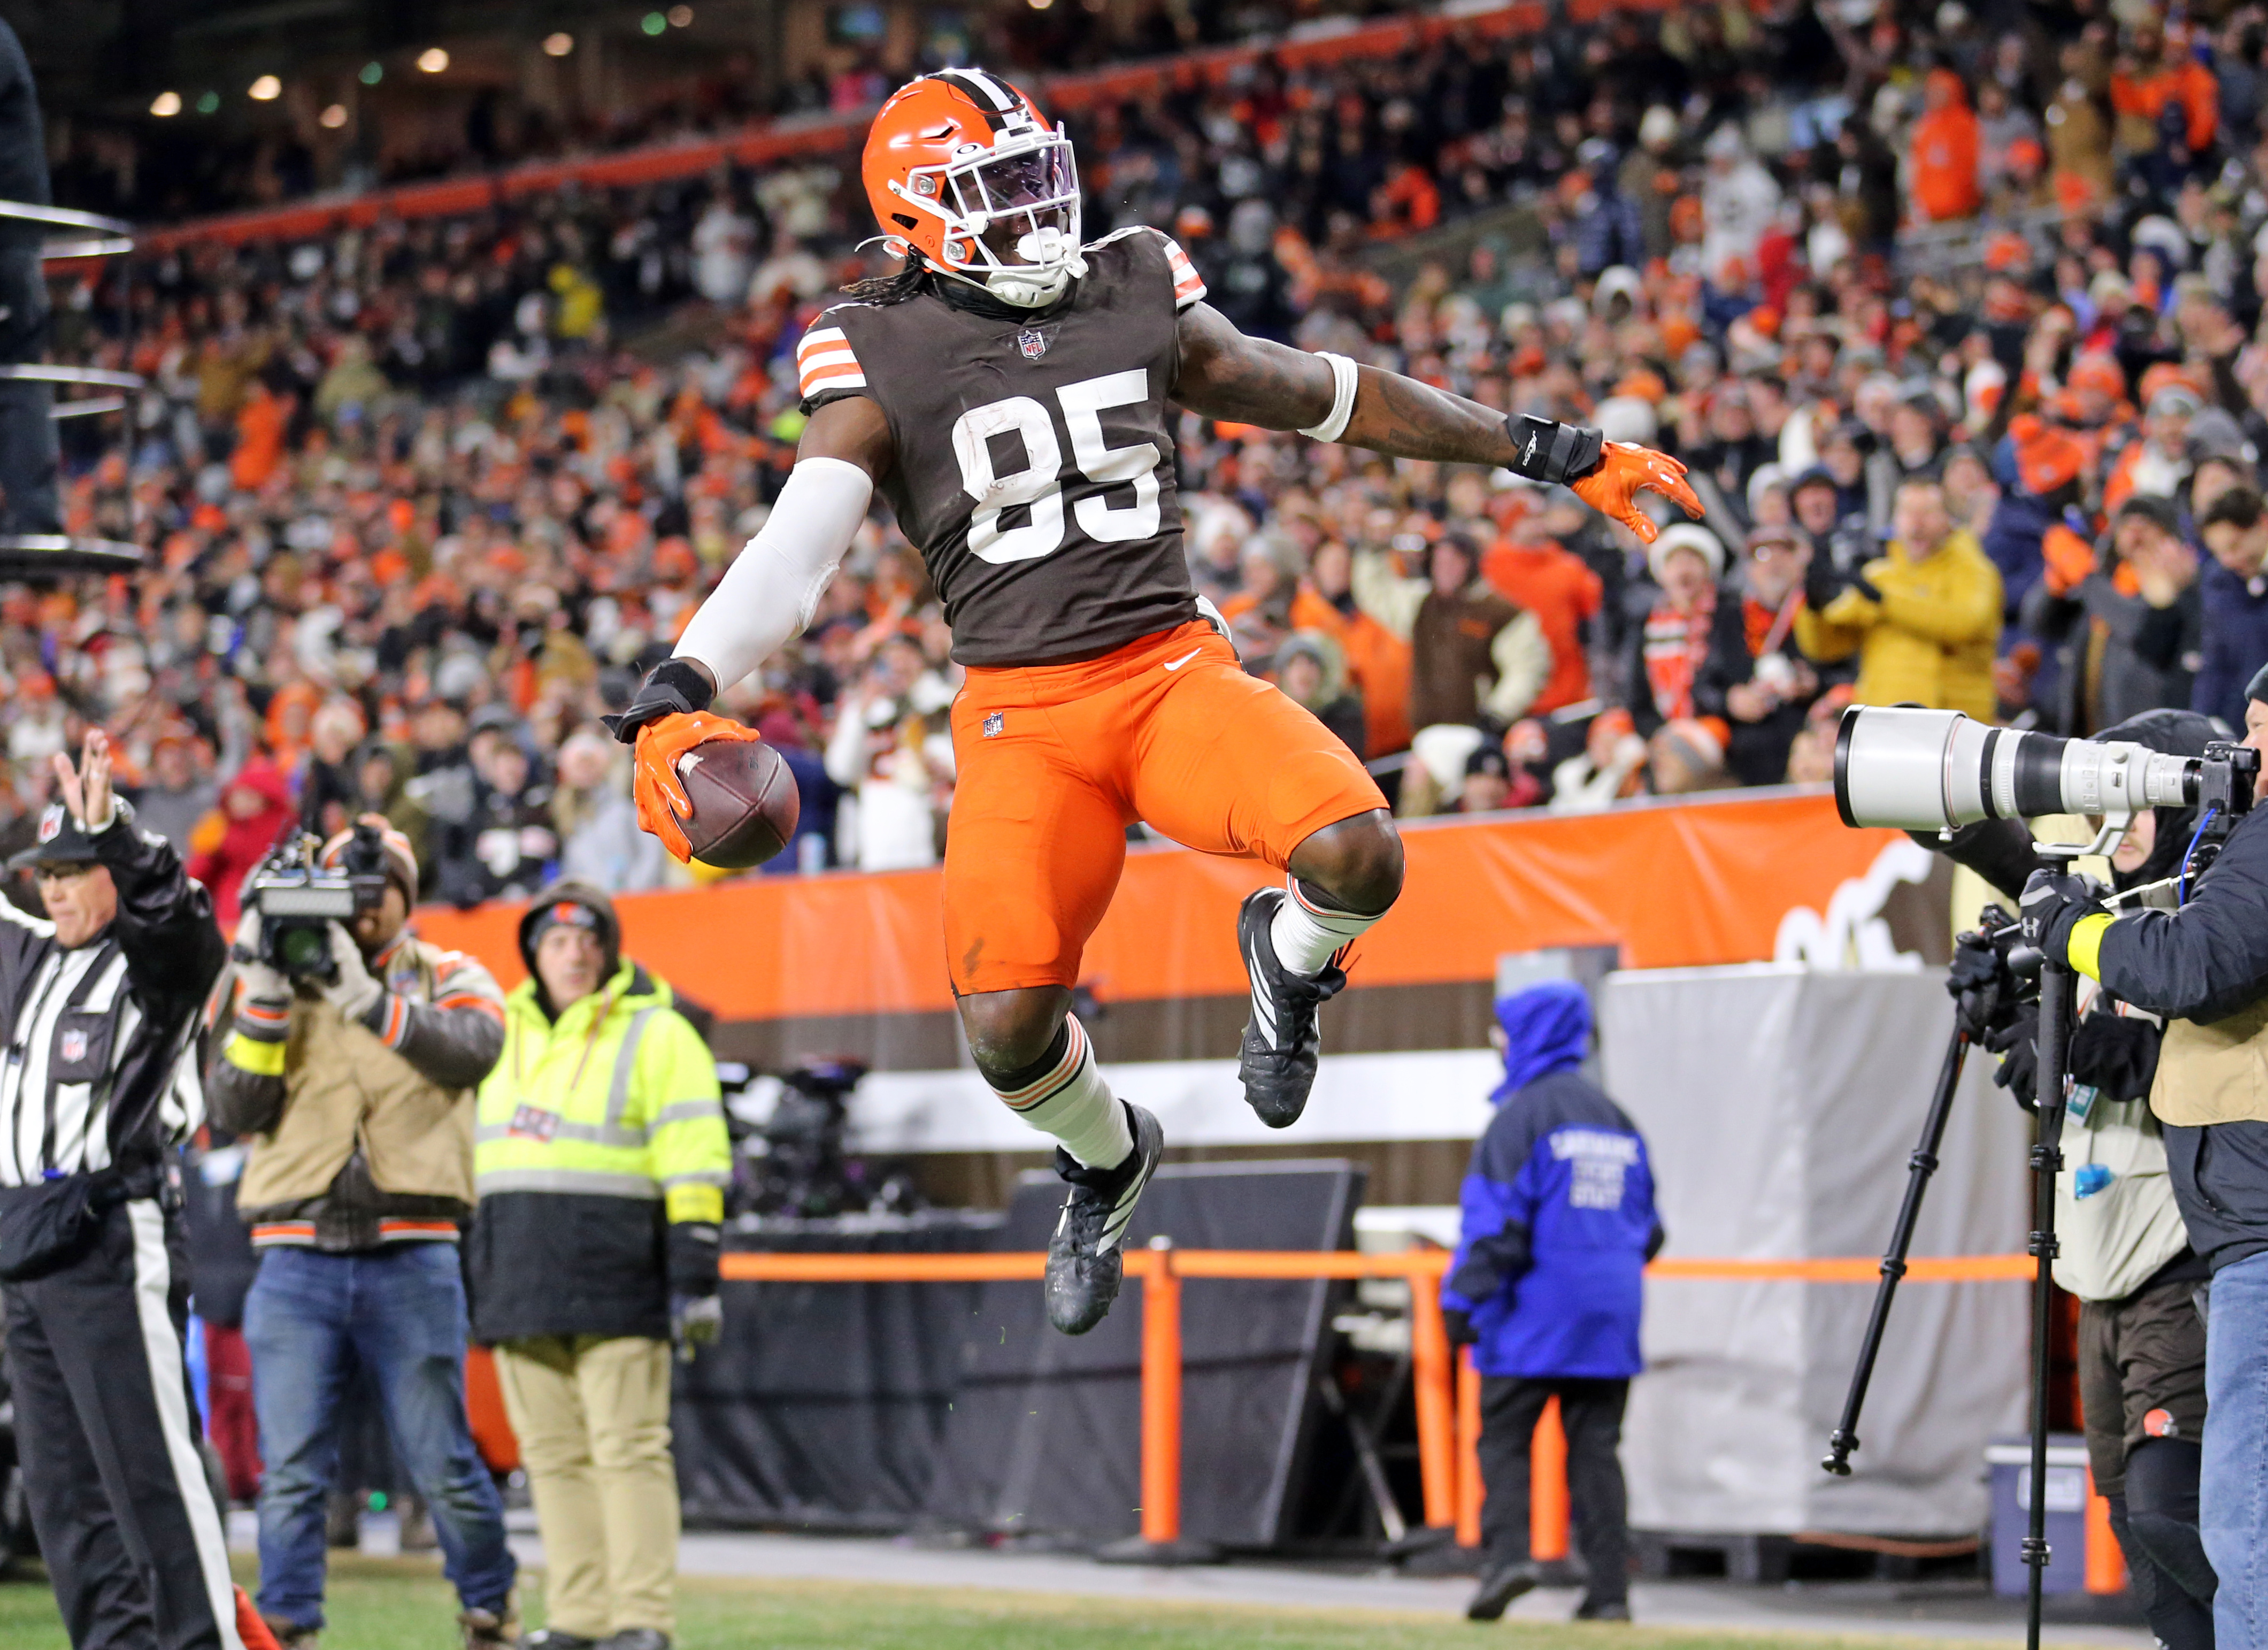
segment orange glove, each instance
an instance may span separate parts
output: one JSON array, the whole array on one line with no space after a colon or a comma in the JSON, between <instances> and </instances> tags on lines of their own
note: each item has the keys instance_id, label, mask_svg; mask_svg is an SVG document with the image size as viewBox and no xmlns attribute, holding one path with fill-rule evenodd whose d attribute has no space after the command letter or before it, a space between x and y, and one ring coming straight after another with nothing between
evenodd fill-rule
<instances>
[{"instance_id":1,"label":"orange glove","mask_svg":"<svg viewBox=\"0 0 2268 1650\"><path fill-rule=\"evenodd\" d=\"M762 737L753 729L708 711L671 714L640 727L637 736L633 792L640 828L657 836L677 861L689 863L693 851L681 824L693 811L677 770L677 764L685 755L701 744L718 740L755 741Z\"/></svg>"},{"instance_id":2,"label":"orange glove","mask_svg":"<svg viewBox=\"0 0 2268 1650\"><path fill-rule=\"evenodd\" d=\"M1641 490L1652 490L1669 497L1696 520L1705 513L1699 499L1685 479L1686 467L1675 458L1646 447L1611 441L1604 444L1600 462L1591 472L1568 483L1578 497L1600 512L1627 526L1643 542L1651 543L1658 534L1657 526L1636 506L1635 495Z\"/></svg>"}]
</instances>

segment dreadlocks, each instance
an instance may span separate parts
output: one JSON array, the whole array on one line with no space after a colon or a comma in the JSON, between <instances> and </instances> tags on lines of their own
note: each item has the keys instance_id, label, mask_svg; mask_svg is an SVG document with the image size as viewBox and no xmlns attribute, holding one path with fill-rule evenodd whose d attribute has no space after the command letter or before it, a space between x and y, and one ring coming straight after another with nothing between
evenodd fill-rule
<instances>
[{"instance_id":1,"label":"dreadlocks","mask_svg":"<svg viewBox=\"0 0 2268 1650\"><path fill-rule=\"evenodd\" d=\"M902 269L895 274L865 277L843 288L846 296L855 300L873 305L890 305L908 300L919 291L927 269L917 255L909 251Z\"/></svg>"}]
</instances>

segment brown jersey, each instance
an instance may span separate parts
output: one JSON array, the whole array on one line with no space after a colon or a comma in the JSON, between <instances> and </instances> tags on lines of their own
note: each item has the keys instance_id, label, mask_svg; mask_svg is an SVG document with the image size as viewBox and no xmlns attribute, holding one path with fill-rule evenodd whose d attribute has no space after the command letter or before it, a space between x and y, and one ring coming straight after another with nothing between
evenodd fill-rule
<instances>
[{"instance_id":1,"label":"brown jersey","mask_svg":"<svg viewBox=\"0 0 2268 1650\"><path fill-rule=\"evenodd\" d=\"M846 395L868 395L885 414L896 459L880 485L906 536L921 549L943 601L957 661L974 666L1032 665L1093 658L1197 615L1183 550L1167 398L1178 370L1178 314L1206 290L1180 247L1159 231L1139 227L1107 237L1085 250L1086 270L1063 301L1030 317L996 318L958 308L925 289L895 303L843 302L821 313L798 346L800 384L806 412Z\"/></svg>"}]
</instances>

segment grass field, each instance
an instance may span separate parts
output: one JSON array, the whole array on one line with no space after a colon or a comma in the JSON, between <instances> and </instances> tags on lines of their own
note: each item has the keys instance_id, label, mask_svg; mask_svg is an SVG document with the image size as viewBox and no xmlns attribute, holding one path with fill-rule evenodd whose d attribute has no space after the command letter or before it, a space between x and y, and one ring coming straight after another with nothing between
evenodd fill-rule
<instances>
[{"instance_id":1,"label":"grass field","mask_svg":"<svg viewBox=\"0 0 2268 1650\"><path fill-rule=\"evenodd\" d=\"M1487 1628L1432 1617L1346 1611L1327 1613L1115 1600L1081 1600L992 1592L688 1579L682 1588L679 1644L688 1650L1475 1650L1485 1645L1506 1650L1914 1650L1912 1639L1506 1623ZM335 1558L324 1650L453 1650L453 1601L433 1561L345 1558ZM0 1644L11 1650L69 1650L51 1599L35 1569L0 1583Z\"/></svg>"}]
</instances>

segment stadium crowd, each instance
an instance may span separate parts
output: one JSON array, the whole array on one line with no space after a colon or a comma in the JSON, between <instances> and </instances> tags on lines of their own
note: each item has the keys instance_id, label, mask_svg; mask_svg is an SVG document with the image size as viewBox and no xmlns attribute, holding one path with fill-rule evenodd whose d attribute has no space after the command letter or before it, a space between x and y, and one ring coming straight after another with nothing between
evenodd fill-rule
<instances>
[{"instance_id":1,"label":"stadium crowd","mask_svg":"<svg viewBox=\"0 0 2268 1650\"><path fill-rule=\"evenodd\" d=\"M2257 342L2268 214L2259 7L2207 28L2132 6L1998 33L1967 10L1775 0L1498 40L1478 33L1393 62L1248 69L1075 118L1093 233L1140 221L1175 234L1227 315L1246 329L1393 365L1500 408L1589 423L1683 458L1708 510L1646 546L1561 492L1184 416L1178 450L1193 578L1227 615L1242 653L1373 762L1406 813L1605 807L1621 797L1825 778L1841 705L1913 700L2075 733L2160 704L2196 705L2241 724L2243 683L2268 655L2268 516L2256 461L2268 424L2268 343ZM112 730L150 821L186 846L232 924L237 883L293 815L328 830L367 806L411 836L431 899L526 895L557 872L619 892L685 876L634 828L621 751L599 730L764 516L795 449L794 342L844 280L874 270L854 165L808 165L615 192L567 192L466 218L388 221L289 245L197 242L129 267L132 343L105 329L112 293L75 271L58 293L57 350L151 376L127 459L82 453L68 488L71 525L144 540L153 570L96 591L0 593L9 830L44 799L48 758L97 720ZM947 634L918 556L878 514L801 641L722 702L787 753L804 795L802 833L770 872L934 863L952 788Z\"/></svg>"}]
</instances>

